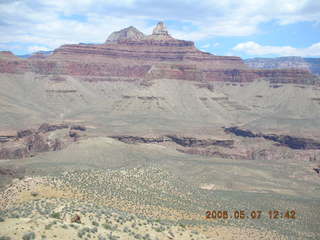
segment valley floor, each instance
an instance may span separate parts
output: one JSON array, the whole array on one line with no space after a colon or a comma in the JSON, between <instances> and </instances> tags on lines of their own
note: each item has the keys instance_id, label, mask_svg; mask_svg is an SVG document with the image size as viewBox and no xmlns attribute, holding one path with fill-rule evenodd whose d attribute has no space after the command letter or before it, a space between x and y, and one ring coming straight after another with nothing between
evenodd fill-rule
<instances>
[{"instance_id":1,"label":"valley floor","mask_svg":"<svg viewBox=\"0 0 320 240\"><path fill-rule=\"evenodd\" d=\"M285 160L260 161L256 160L226 159L187 154L176 150L174 146L149 143L129 144L107 137L83 138L60 151L42 153L30 158L0 161L0 167L8 169L25 169L23 176L18 176L8 185L2 189L0 200L0 236L4 239L33 239L33 234L38 239L198 239L318 239L320 218L319 177L311 168L311 163L307 161ZM269 219L269 210L277 210L284 214L287 210L296 212L294 220L283 217ZM206 219L206 211L228 211L230 217L223 219ZM235 218L234 211L245 211L245 218ZM252 211L261 211L261 217L253 220L251 216ZM1 181L10 183L12 176L2 176ZM79 216L80 222L73 222L75 216Z\"/></svg>"}]
</instances>

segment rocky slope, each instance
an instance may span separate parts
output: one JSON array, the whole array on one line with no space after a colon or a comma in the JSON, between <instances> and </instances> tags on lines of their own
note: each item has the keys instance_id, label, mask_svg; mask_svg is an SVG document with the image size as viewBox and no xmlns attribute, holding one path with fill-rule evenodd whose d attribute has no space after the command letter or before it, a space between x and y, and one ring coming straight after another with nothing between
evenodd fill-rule
<instances>
[{"instance_id":1,"label":"rocky slope","mask_svg":"<svg viewBox=\"0 0 320 240\"><path fill-rule=\"evenodd\" d=\"M293 68L298 69L304 69L310 71L311 73L320 75L320 59L318 58L312 58L292 57L281 57L277 58L259 58L245 59L244 61L248 66L252 68L271 69L278 69L285 68L289 69Z\"/></svg>"},{"instance_id":2,"label":"rocky slope","mask_svg":"<svg viewBox=\"0 0 320 240\"><path fill-rule=\"evenodd\" d=\"M164 23L160 22L155 28L151 35L145 36L134 27L130 27L117 32L112 33L104 44L72 44L64 45L58 48L50 55L38 55L25 59L18 58L7 52L0 53L0 73L10 73L23 74L26 72L33 72L39 74L52 75L56 74L74 76L80 76L93 81L98 81L102 79L124 80L133 80L138 78L149 79L167 78L172 79L179 79L196 81L251 82L257 79L264 79L279 83L315 84L318 79L307 71L303 69L285 70L280 69L276 70L253 70L248 68L239 57L221 56L216 56L208 53L202 52L195 47L194 43L190 41L178 40L169 35Z\"/></svg>"}]
</instances>

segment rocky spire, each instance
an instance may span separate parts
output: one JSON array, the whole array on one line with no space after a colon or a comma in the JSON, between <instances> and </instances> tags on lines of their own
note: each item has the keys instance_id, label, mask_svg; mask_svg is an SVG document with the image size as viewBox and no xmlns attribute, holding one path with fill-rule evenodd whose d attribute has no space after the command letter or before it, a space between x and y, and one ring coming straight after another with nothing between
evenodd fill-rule
<instances>
[{"instance_id":1,"label":"rocky spire","mask_svg":"<svg viewBox=\"0 0 320 240\"><path fill-rule=\"evenodd\" d=\"M153 35L169 35L168 32L168 31L164 23L163 22L159 22L153 30Z\"/></svg>"},{"instance_id":2,"label":"rocky spire","mask_svg":"<svg viewBox=\"0 0 320 240\"><path fill-rule=\"evenodd\" d=\"M149 39L160 40L174 39L169 35L167 28L163 22L159 22L153 30L153 31L152 35L148 36Z\"/></svg>"}]
</instances>

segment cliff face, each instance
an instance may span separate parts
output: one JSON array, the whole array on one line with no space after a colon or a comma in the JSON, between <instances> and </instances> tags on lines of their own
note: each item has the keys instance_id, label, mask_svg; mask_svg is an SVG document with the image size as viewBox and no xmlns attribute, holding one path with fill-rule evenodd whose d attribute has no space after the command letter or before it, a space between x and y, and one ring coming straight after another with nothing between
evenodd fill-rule
<instances>
[{"instance_id":1,"label":"cliff face","mask_svg":"<svg viewBox=\"0 0 320 240\"><path fill-rule=\"evenodd\" d=\"M117 78L126 78L129 80L140 78L150 79L157 78L182 79L196 81L216 81L249 82L259 78L264 78L274 82L291 83L314 83L317 79L306 70L252 70L247 67L239 57L217 56L198 50L191 41L178 40L170 36L164 24L161 21L155 28L152 35L146 36L133 27L126 28L118 32L112 33L105 44L74 44L64 45L55 50L51 55L25 59L21 59L7 53L0 54L0 72L5 73L16 73L33 72L46 75L55 74L90 77Z\"/></svg>"},{"instance_id":2,"label":"cliff face","mask_svg":"<svg viewBox=\"0 0 320 240\"><path fill-rule=\"evenodd\" d=\"M279 69L283 68L290 69L294 68L297 69L302 69L310 71L311 73L320 75L320 58L313 58L291 57L280 57L278 58L256 58L248 59L244 60L245 64L252 68L273 69Z\"/></svg>"}]
</instances>

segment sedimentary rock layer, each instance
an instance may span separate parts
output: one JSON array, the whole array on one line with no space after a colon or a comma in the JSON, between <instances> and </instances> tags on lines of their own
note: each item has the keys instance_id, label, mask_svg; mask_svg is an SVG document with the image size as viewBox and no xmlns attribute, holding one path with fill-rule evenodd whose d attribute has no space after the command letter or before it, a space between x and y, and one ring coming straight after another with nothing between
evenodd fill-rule
<instances>
[{"instance_id":1,"label":"sedimentary rock layer","mask_svg":"<svg viewBox=\"0 0 320 240\"><path fill-rule=\"evenodd\" d=\"M225 132L234 134L237 136L248 137L252 138L259 137L275 142L288 147L292 149L296 149L305 150L312 149L316 150L320 149L320 142L316 140L308 138L299 137L286 135L266 134L262 133L254 133L249 130L239 129L241 128L235 127L231 127L229 128L225 128Z\"/></svg>"},{"instance_id":2,"label":"sedimentary rock layer","mask_svg":"<svg viewBox=\"0 0 320 240\"><path fill-rule=\"evenodd\" d=\"M314 84L318 82L318 78L312 75L308 70L302 69L276 69L278 70L263 69L257 70L248 68L239 57L227 56L218 56L198 50L193 43L194 42L174 39L168 32L163 23L159 23L151 36L145 36L137 30L131 27L112 34L104 44L72 44L64 45L58 48L50 55L25 59L18 58L9 52L4 52L0 53L0 73L15 73L22 74L26 72L32 72L45 75L65 75L91 77L117 77L129 79L134 79L138 78L151 79L161 78L191 80L194 81L216 81L249 82L262 78L277 83L289 83Z\"/></svg>"},{"instance_id":3,"label":"sedimentary rock layer","mask_svg":"<svg viewBox=\"0 0 320 240\"><path fill-rule=\"evenodd\" d=\"M248 66L252 68L271 69L285 69L283 68L290 69L304 69L310 71L311 73L320 75L320 58L313 58L291 57L280 57L278 58L257 58L247 59L244 61Z\"/></svg>"}]
</instances>

